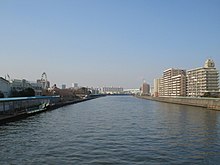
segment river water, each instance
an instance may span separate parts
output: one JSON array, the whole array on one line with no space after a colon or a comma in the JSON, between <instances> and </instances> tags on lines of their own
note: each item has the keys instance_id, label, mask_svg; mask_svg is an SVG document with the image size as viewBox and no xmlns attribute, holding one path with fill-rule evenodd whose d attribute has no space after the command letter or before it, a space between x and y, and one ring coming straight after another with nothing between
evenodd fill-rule
<instances>
[{"instance_id":1,"label":"river water","mask_svg":"<svg viewBox=\"0 0 220 165\"><path fill-rule=\"evenodd\" d=\"M208 110L203 108L163 103L139 99L131 96L108 96L64 107L51 111L39 114L20 121L10 123L0 126L0 165L17 164L49 164L53 165L68 164L121 164L125 165L142 164L205 164L220 164L220 112Z\"/></svg>"}]
</instances>

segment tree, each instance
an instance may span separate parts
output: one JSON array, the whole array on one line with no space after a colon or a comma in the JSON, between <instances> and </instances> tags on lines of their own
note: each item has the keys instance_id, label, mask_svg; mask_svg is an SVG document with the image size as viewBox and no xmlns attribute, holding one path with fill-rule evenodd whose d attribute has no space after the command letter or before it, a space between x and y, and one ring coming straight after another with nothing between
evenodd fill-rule
<instances>
[{"instance_id":1,"label":"tree","mask_svg":"<svg viewBox=\"0 0 220 165\"><path fill-rule=\"evenodd\" d=\"M4 95L2 91L0 91L0 98L4 98Z\"/></svg>"},{"instance_id":2,"label":"tree","mask_svg":"<svg viewBox=\"0 0 220 165\"><path fill-rule=\"evenodd\" d=\"M205 92L207 93L204 93L203 97L211 97L211 93L209 92Z\"/></svg>"},{"instance_id":3,"label":"tree","mask_svg":"<svg viewBox=\"0 0 220 165\"><path fill-rule=\"evenodd\" d=\"M23 94L22 95L27 97L31 96L35 96L35 93L34 89L30 88L27 88L23 90Z\"/></svg>"},{"instance_id":4,"label":"tree","mask_svg":"<svg viewBox=\"0 0 220 165\"><path fill-rule=\"evenodd\" d=\"M11 97L26 97L35 96L35 93L34 89L30 88L27 88L21 91L12 90L11 95Z\"/></svg>"},{"instance_id":5,"label":"tree","mask_svg":"<svg viewBox=\"0 0 220 165\"><path fill-rule=\"evenodd\" d=\"M11 93L11 97L19 97L19 92L15 90L12 90Z\"/></svg>"}]
</instances>

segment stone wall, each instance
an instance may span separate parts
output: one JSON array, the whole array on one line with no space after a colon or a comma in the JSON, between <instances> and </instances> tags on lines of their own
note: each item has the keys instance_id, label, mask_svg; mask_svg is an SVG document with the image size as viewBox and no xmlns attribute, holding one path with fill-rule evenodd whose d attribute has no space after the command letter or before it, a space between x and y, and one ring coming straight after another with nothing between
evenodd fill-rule
<instances>
[{"instance_id":1,"label":"stone wall","mask_svg":"<svg viewBox=\"0 0 220 165\"><path fill-rule=\"evenodd\" d=\"M183 97L158 97L144 96L140 96L140 98L151 100L163 102L170 103L186 105L202 107L214 110L220 110L220 99L218 98L199 98Z\"/></svg>"}]
</instances>

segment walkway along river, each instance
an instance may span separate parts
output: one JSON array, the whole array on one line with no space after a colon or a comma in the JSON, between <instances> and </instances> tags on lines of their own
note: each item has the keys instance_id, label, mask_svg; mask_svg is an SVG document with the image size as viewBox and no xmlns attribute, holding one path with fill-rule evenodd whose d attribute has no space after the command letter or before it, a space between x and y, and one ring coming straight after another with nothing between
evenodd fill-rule
<instances>
[{"instance_id":1,"label":"walkway along river","mask_svg":"<svg viewBox=\"0 0 220 165\"><path fill-rule=\"evenodd\" d=\"M19 121L8 123L0 126L0 142L1 146L0 155L0 165L17 164L95 164L121 164L125 165L142 164L205 164L219 164L220 160L220 111L212 111L204 108L173 104L164 103L141 99L130 96L108 96L92 100L59 108L53 111L38 114Z\"/></svg>"}]
</instances>

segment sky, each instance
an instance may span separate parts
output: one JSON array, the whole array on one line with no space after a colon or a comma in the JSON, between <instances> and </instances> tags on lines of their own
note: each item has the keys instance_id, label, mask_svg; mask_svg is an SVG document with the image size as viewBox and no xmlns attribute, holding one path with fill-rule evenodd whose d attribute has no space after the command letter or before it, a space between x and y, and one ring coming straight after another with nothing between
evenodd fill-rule
<instances>
[{"instance_id":1,"label":"sky","mask_svg":"<svg viewBox=\"0 0 220 165\"><path fill-rule=\"evenodd\" d=\"M43 72L46 72L49 81L53 84L61 85L66 84L68 88L74 82L82 86L94 87L113 86L128 88L139 88L144 79L150 84L153 84L153 79L162 76L163 71L169 68L191 69L203 66L206 59L211 58L215 61L216 69L220 69L220 0L0 0L0 76L4 77L8 73L12 79L26 79L32 81L40 79Z\"/></svg>"}]
</instances>

